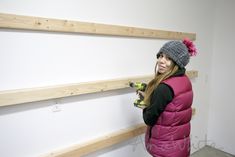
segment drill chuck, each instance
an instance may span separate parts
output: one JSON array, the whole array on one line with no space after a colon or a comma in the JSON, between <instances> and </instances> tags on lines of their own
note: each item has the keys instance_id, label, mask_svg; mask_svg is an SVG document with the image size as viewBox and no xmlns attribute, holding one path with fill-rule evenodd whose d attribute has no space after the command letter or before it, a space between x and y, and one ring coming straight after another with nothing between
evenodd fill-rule
<instances>
[{"instance_id":1,"label":"drill chuck","mask_svg":"<svg viewBox=\"0 0 235 157\"><path fill-rule=\"evenodd\" d=\"M133 83L135 82L131 82L129 83L130 87L136 88L136 89L141 91L145 91L145 90L147 86L147 84L146 83L138 82Z\"/></svg>"}]
</instances>

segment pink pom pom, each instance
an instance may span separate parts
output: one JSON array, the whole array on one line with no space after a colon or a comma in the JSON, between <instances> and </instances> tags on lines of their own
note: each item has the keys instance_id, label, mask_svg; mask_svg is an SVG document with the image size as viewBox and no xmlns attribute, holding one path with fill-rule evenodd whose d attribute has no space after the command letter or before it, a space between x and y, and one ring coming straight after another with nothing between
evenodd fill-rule
<instances>
[{"instance_id":1,"label":"pink pom pom","mask_svg":"<svg viewBox=\"0 0 235 157\"><path fill-rule=\"evenodd\" d=\"M186 37L183 41L183 42L186 46L188 49L190 56L196 56L197 54L197 50L195 46L191 40L187 38Z\"/></svg>"}]
</instances>

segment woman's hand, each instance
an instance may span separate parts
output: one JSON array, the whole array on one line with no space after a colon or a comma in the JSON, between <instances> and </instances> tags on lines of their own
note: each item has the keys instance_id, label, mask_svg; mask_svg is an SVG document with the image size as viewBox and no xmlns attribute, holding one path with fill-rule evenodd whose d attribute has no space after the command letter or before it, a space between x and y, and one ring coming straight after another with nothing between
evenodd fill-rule
<instances>
[{"instance_id":1,"label":"woman's hand","mask_svg":"<svg viewBox=\"0 0 235 157\"><path fill-rule=\"evenodd\" d=\"M135 91L137 92L137 94L141 100L143 100L145 96L145 92L139 90Z\"/></svg>"}]
</instances>

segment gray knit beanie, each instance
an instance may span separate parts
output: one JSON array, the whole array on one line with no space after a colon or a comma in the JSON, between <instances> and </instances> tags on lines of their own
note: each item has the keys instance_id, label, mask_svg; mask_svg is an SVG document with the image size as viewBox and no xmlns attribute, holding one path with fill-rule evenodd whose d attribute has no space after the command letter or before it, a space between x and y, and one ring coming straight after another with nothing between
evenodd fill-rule
<instances>
[{"instance_id":1,"label":"gray knit beanie","mask_svg":"<svg viewBox=\"0 0 235 157\"><path fill-rule=\"evenodd\" d=\"M187 39L186 38L186 43L184 39L183 43L182 41L178 41L176 40L170 41L164 44L161 48L157 54L157 57L158 59L161 53L165 54L170 58L181 68L185 67L189 62L190 56L195 55L196 55L196 49L193 44L192 42ZM191 52L192 51L194 52Z\"/></svg>"}]
</instances>

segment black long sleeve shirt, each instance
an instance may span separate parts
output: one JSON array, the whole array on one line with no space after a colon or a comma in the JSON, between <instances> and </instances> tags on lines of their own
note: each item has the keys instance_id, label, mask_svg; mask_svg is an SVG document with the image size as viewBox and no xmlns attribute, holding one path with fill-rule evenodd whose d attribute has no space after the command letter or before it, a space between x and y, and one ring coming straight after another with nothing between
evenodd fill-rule
<instances>
[{"instance_id":1,"label":"black long sleeve shirt","mask_svg":"<svg viewBox=\"0 0 235 157\"><path fill-rule=\"evenodd\" d=\"M155 89L152 94L150 102L150 105L143 110L143 118L146 125L153 126L156 122L161 114L165 109L168 103L169 103L173 100L174 96L174 93L172 89L167 85L163 83L160 83ZM185 68L181 68L183 69L179 69L172 77L181 76L185 74Z\"/></svg>"}]
</instances>

